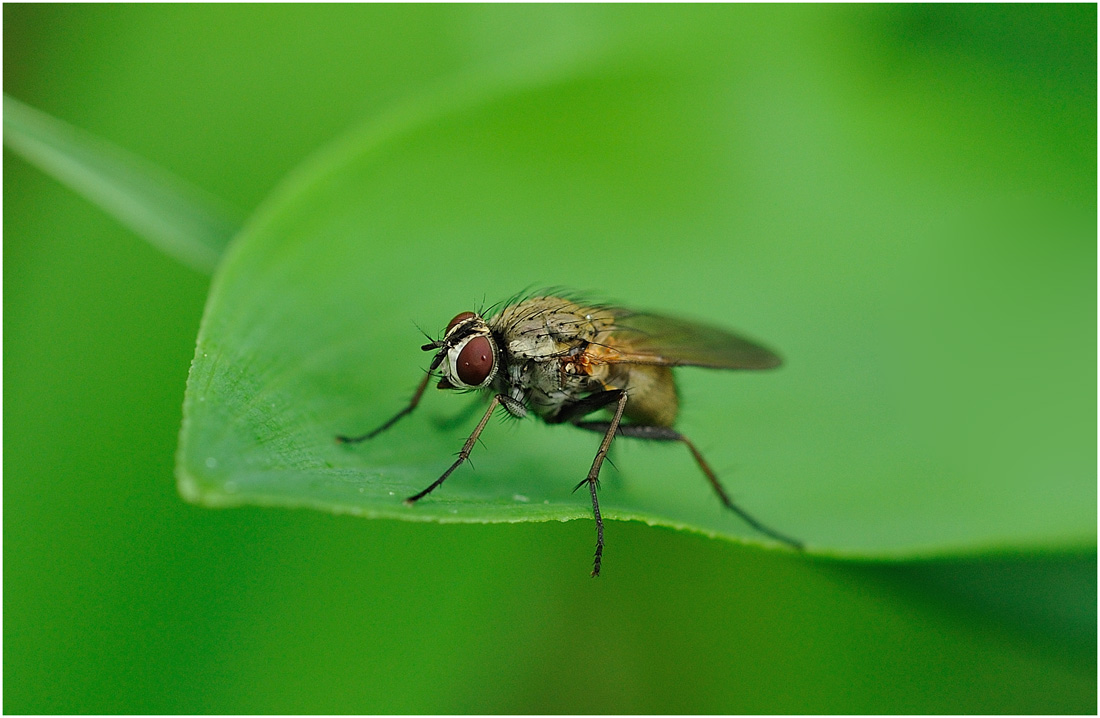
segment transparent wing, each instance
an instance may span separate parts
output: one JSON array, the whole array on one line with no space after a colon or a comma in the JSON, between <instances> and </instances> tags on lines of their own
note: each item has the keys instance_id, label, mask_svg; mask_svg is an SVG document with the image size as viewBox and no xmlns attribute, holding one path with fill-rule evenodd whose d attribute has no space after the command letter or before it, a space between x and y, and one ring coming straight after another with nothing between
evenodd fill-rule
<instances>
[{"instance_id":1,"label":"transparent wing","mask_svg":"<svg viewBox=\"0 0 1100 718\"><path fill-rule=\"evenodd\" d=\"M770 350L752 341L724 329L692 321L649 313L634 312L613 307L614 324L596 340L605 350L604 360L611 362L671 366L695 366L722 369L765 369L779 366L782 360Z\"/></svg>"}]
</instances>

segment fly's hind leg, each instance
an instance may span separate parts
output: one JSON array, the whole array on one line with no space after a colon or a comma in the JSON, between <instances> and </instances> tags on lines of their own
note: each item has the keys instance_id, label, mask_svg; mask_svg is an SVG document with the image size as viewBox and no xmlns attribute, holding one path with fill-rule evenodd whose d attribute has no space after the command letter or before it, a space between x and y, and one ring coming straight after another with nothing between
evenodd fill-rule
<instances>
[{"instance_id":1,"label":"fly's hind leg","mask_svg":"<svg viewBox=\"0 0 1100 718\"><path fill-rule=\"evenodd\" d=\"M758 531L798 550L804 549L803 543L766 526L735 504L727 493L714 472L694 444L684 435L669 427L638 425L619 425L616 432L622 436L659 441L677 441L686 445L723 504L738 515L747 523ZM576 427L596 432L615 431L609 422L594 421L573 422Z\"/></svg>"}]
</instances>

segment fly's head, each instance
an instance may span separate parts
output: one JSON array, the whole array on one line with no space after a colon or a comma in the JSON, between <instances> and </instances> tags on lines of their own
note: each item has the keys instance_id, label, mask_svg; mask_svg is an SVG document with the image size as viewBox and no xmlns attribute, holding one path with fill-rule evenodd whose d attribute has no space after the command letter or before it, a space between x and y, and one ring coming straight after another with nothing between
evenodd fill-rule
<instances>
[{"instance_id":1,"label":"fly's head","mask_svg":"<svg viewBox=\"0 0 1100 718\"><path fill-rule=\"evenodd\" d=\"M442 339L422 346L423 351L437 351L429 370L441 369L443 375L438 384L439 389L477 389L489 386L499 367L499 350L484 318L473 312L464 312L455 316L448 325Z\"/></svg>"}]
</instances>

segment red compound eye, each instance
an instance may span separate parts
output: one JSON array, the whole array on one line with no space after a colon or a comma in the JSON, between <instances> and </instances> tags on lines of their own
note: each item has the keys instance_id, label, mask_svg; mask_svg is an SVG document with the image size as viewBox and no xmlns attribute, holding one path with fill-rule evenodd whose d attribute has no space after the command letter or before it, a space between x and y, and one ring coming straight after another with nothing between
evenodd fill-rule
<instances>
[{"instance_id":1,"label":"red compound eye","mask_svg":"<svg viewBox=\"0 0 1100 718\"><path fill-rule=\"evenodd\" d=\"M468 386L481 386L491 374L495 360L492 346L486 336L475 336L467 342L459 354L455 366L459 379Z\"/></svg>"},{"instance_id":2,"label":"red compound eye","mask_svg":"<svg viewBox=\"0 0 1100 718\"><path fill-rule=\"evenodd\" d=\"M453 328L464 321L477 315L475 313L467 311L459 314L454 317L447 326L444 334L445 336L450 333Z\"/></svg>"}]
</instances>

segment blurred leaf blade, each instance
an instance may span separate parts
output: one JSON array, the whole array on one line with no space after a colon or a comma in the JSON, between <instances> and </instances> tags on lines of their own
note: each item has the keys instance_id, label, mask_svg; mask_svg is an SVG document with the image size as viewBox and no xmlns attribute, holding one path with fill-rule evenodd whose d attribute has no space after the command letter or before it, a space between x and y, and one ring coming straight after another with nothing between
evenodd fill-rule
<instances>
[{"instance_id":1,"label":"blurred leaf blade","mask_svg":"<svg viewBox=\"0 0 1100 718\"><path fill-rule=\"evenodd\" d=\"M23 158L95 204L166 254L200 272L212 273L225 247L240 225L239 219L218 200L160 168L114 145L48 115L4 94L4 143Z\"/></svg>"}]
</instances>

